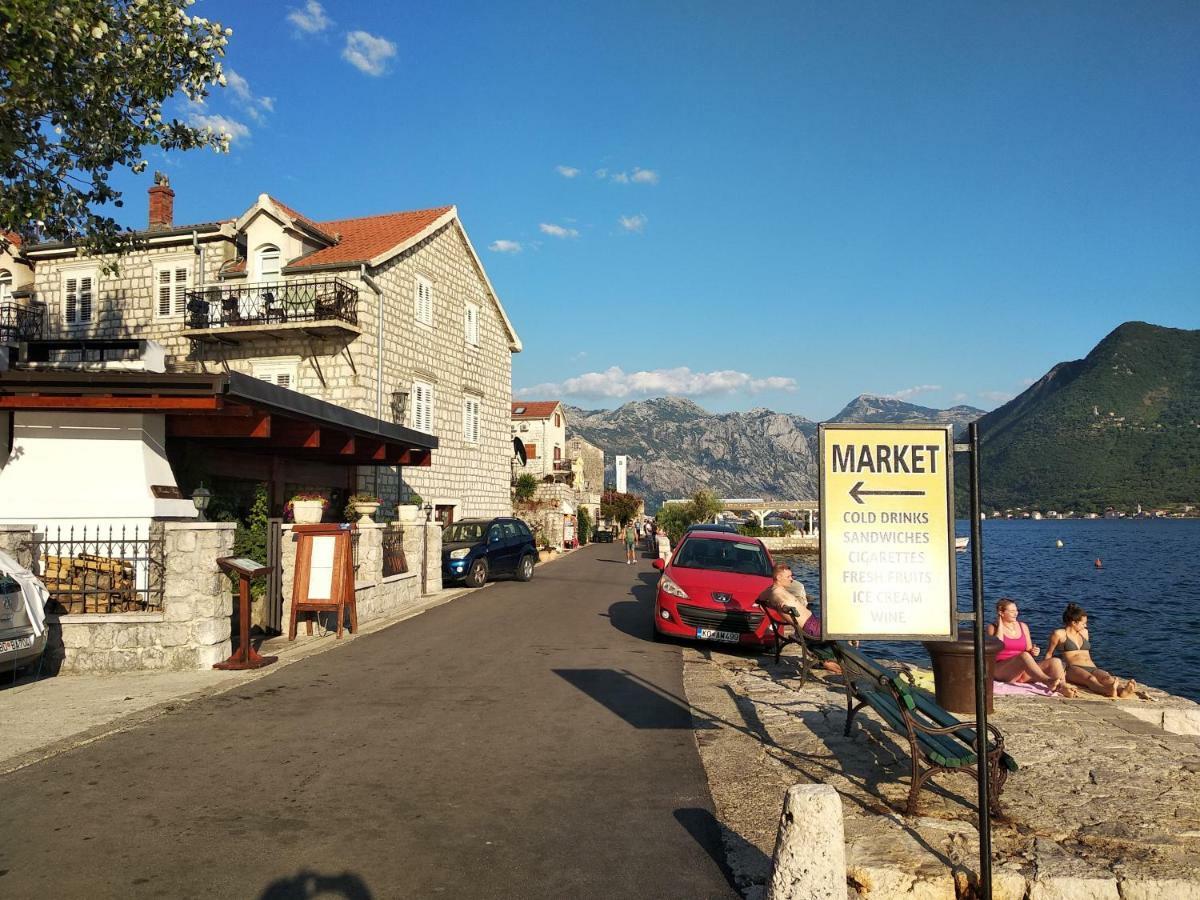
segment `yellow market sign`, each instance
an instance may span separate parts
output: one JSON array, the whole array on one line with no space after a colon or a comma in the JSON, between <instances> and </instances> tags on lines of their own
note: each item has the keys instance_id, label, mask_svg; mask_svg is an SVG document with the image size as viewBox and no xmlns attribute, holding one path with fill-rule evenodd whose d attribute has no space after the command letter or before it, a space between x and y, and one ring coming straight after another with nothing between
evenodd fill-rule
<instances>
[{"instance_id":1,"label":"yellow market sign","mask_svg":"<svg viewBox=\"0 0 1200 900\"><path fill-rule=\"evenodd\" d=\"M953 440L950 426L828 425L819 427L820 489L821 606L824 636L831 639L950 639L956 630L953 494Z\"/></svg>"}]
</instances>

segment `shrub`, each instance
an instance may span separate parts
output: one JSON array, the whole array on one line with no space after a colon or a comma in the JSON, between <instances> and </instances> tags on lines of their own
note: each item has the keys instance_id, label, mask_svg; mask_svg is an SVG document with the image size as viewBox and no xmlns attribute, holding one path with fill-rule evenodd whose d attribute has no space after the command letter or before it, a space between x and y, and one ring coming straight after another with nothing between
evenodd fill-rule
<instances>
[{"instance_id":1,"label":"shrub","mask_svg":"<svg viewBox=\"0 0 1200 900\"><path fill-rule=\"evenodd\" d=\"M530 500L534 497L537 487L537 479L531 473L522 473L516 480L514 488L514 499L519 502L526 502Z\"/></svg>"},{"instance_id":2,"label":"shrub","mask_svg":"<svg viewBox=\"0 0 1200 900\"><path fill-rule=\"evenodd\" d=\"M577 513L577 524L579 545L586 544L591 534L592 524L588 507L580 506Z\"/></svg>"}]
</instances>

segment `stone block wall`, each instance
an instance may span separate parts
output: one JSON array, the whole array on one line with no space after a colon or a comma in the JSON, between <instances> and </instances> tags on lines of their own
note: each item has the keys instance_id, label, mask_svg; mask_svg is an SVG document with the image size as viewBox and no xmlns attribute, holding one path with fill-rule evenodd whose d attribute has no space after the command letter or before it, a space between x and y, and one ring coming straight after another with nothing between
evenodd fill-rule
<instances>
[{"instance_id":1,"label":"stone block wall","mask_svg":"<svg viewBox=\"0 0 1200 900\"><path fill-rule=\"evenodd\" d=\"M33 552L33 530L31 526L25 525L10 525L0 524L0 551L4 552L13 557L18 564L26 568L31 568Z\"/></svg>"}]
</instances>

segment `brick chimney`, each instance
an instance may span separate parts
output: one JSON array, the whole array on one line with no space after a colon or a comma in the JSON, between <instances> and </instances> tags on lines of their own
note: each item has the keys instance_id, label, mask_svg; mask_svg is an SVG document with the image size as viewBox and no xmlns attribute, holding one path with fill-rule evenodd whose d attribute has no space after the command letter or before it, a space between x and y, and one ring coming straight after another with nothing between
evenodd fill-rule
<instances>
[{"instance_id":1,"label":"brick chimney","mask_svg":"<svg viewBox=\"0 0 1200 900\"><path fill-rule=\"evenodd\" d=\"M173 227L173 201L175 195L169 184L167 174L160 172L155 172L154 178L155 184L148 189L149 199L149 207L148 228L152 231L158 231L167 230Z\"/></svg>"}]
</instances>

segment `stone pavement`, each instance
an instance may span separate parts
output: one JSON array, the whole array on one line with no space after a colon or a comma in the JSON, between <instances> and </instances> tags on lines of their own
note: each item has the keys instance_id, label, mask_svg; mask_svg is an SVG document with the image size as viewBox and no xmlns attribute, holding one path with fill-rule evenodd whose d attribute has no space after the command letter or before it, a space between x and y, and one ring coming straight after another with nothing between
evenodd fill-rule
<instances>
[{"instance_id":1,"label":"stone pavement","mask_svg":"<svg viewBox=\"0 0 1200 900\"><path fill-rule=\"evenodd\" d=\"M0 683L0 775L138 725L195 700L234 689L306 657L350 644L357 636L346 632L340 643L330 634L305 635L302 630L295 643L279 636L260 648L263 655L278 655L278 662L264 669L241 672L202 670L177 672L147 671L105 675L63 675L45 679L23 678L11 686L7 679ZM434 593L393 616L362 624L359 635L366 635L426 611L467 593L467 589L455 588Z\"/></svg>"},{"instance_id":2,"label":"stone pavement","mask_svg":"<svg viewBox=\"0 0 1200 900\"><path fill-rule=\"evenodd\" d=\"M711 724L696 735L737 883L747 898L760 897L767 878L784 791L794 783L821 782L834 786L843 798L848 879L861 898L960 898L978 869L974 778L951 774L938 776L922 791L918 818L904 817L910 772L907 739L884 727L868 707L857 714L850 738L842 737L847 703L839 676L824 676L800 689L794 656L775 666L772 660L691 647L684 655L684 685L694 716ZM1009 778L1002 796L1006 820L993 822L993 885L995 898L1128 900L1200 898L1200 738L1169 733L1138 716L1162 722L1164 711L1185 719L1199 711L1195 703L1146 688L1147 700L1089 701L1027 695L998 697L992 718L1022 769Z\"/></svg>"}]
</instances>

